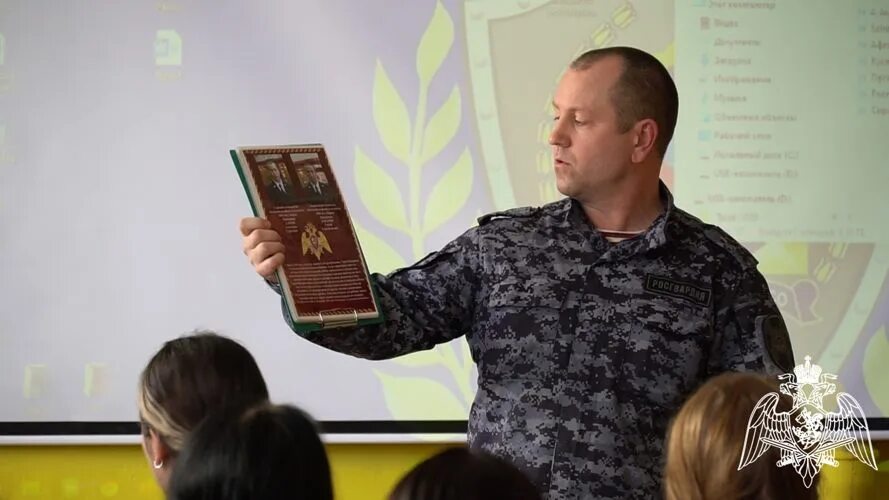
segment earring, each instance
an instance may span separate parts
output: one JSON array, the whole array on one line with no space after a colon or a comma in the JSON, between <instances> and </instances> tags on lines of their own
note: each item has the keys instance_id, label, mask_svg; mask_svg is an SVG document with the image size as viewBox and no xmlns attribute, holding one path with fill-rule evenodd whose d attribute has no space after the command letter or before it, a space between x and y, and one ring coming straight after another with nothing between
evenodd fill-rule
<instances>
[{"instance_id":1,"label":"earring","mask_svg":"<svg viewBox=\"0 0 889 500\"><path fill-rule=\"evenodd\" d=\"M154 460L152 464L153 468L156 469L160 469L162 468L164 464L163 460Z\"/></svg>"}]
</instances>

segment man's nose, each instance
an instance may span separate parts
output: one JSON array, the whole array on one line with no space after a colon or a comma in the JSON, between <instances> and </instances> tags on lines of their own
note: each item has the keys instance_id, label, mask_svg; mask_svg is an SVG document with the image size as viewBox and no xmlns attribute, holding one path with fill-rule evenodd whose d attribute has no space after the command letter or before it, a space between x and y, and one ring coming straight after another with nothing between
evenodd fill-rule
<instances>
[{"instance_id":1,"label":"man's nose","mask_svg":"<svg viewBox=\"0 0 889 500\"><path fill-rule=\"evenodd\" d=\"M552 125L552 129L549 135L549 144L555 146L566 147L570 145L570 141L569 136L564 129L564 119L554 120Z\"/></svg>"}]
</instances>

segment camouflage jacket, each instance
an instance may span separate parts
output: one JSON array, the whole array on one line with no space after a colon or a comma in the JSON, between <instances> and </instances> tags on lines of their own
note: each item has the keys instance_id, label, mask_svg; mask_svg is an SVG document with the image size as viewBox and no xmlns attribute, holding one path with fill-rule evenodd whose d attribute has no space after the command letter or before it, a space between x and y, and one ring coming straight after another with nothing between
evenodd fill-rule
<instances>
[{"instance_id":1,"label":"camouflage jacket","mask_svg":"<svg viewBox=\"0 0 889 500\"><path fill-rule=\"evenodd\" d=\"M691 391L709 376L725 371L754 371L776 374L792 370L793 358L785 325L752 255L720 229L704 223L673 206L669 193L662 187L666 209L645 234L617 243L609 243L591 226L577 202L567 199L536 208L520 208L481 217L477 226L412 266L372 278L388 321L379 326L305 334L306 339L327 348L363 358L385 359L427 349L465 334L478 370L478 389L469 417L468 443L512 461L530 476L546 498L659 498L665 435L668 420Z\"/></svg>"}]
</instances>

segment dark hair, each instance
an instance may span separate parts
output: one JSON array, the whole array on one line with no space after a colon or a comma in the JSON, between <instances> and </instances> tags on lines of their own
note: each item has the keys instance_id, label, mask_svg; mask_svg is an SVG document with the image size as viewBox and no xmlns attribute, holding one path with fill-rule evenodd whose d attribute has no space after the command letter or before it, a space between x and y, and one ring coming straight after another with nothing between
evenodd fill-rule
<instances>
[{"instance_id":1,"label":"dark hair","mask_svg":"<svg viewBox=\"0 0 889 500\"><path fill-rule=\"evenodd\" d=\"M152 428L174 453L182 448L188 433L198 425L207 415L222 408L236 405L251 406L268 400L268 391L260 370L250 352L235 341L208 331L201 331L166 342L151 359L141 374L138 401L144 435Z\"/></svg>"},{"instance_id":2,"label":"dark hair","mask_svg":"<svg viewBox=\"0 0 889 500\"><path fill-rule=\"evenodd\" d=\"M676 127L679 104L678 91L670 74L660 61L651 54L632 47L608 47L588 51L580 55L571 63L570 68L579 71L587 69L595 63L607 57L618 57L623 63L623 71L619 79L610 91L611 102L616 112L619 130L627 132L634 124L643 119L649 118L654 120L658 128L656 147L663 159Z\"/></svg>"},{"instance_id":3,"label":"dark hair","mask_svg":"<svg viewBox=\"0 0 889 500\"><path fill-rule=\"evenodd\" d=\"M462 447L448 449L422 462L401 479L390 494L389 500L487 500L500 498L512 500L538 500L542 497L527 477L513 465L499 458L481 451Z\"/></svg>"},{"instance_id":4,"label":"dark hair","mask_svg":"<svg viewBox=\"0 0 889 500\"><path fill-rule=\"evenodd\" d=\"M248 410L221 412L207 418L191 435L173 467L168 494L168 500L272 500L277 499L332 500L333 492L329 465L325 450L311 417L291 406L262 405Z\"/></svg>"}]
</instances>

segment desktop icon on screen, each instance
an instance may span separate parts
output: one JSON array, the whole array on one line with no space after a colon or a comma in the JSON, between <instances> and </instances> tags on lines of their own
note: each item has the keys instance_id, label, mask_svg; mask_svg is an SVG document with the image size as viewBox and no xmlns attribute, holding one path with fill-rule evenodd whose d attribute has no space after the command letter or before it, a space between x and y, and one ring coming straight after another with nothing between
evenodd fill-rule
<instances>
[{"instance_id":1,"label":"desktop icon on screen","mask_svg":"<svg viewBox=\"0 0 889 500\"><path fill-rule=\"evenodd\" d=\"M179 34L174 30L167 29L157 30L154 47L155 51L155 62L157 66L181 66L183 53L182 48L182 40Z\"/></svg>"}]
</instances>

